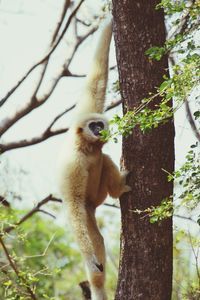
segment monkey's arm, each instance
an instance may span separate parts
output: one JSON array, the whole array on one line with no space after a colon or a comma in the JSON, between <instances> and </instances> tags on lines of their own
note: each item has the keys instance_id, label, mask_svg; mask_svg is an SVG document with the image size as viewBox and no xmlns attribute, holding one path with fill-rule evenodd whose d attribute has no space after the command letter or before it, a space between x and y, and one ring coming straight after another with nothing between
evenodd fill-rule
<instances>
[{"instance_id":1,"label":"monkey's arm","mask_svg":"<svg viewBox=\"0 0 200 300\"><path fill-rule=\"evenodd\" d=\"M116 198L120 197L123 193L131 191L131 187L127 185L126 184L126 176L129 174L127 173L129 172L125 171L120 172L118 168L114 163L109 156L104 154L103 157L103 172L102 177L106 178L105 181L105 183L107 186L108 193L111 197Z\"/></svg>"},{"instance_id":2,"label":"monkey's arm","mask_svg":"<svg viewBox=\"0 0 200 300\"><path fill-rule=\"evenodd\" d=\"M104 109L105 95L107 85L108 73L108 61L110 44L112 33L112 24L111 20L107 21L107 22L103 29L101 33L91 66L88 74L86 78L86 82L85 87L82 94L76 110L78 114L85 113L102 113Z\"/></svg>"}]
</instances>

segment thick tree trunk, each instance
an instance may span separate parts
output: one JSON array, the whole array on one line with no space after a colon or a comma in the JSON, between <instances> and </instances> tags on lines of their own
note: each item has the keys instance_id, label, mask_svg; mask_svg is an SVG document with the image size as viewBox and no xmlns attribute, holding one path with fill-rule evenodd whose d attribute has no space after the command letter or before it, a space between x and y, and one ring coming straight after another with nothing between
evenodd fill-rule
<instances>
[{"instance_id":1,"label":"thick tree trunk","mask_svg":"<svg viewBox=\"0 0 200 300\"><path fill-rule=\"evenodd\" d=\"M123 166L130 170L129 183L132 188L132 192L122 197L121 201L122 221L121 244L121 253L118 284L115 300L171 300L172 280L172 220L168 219L160 224L150 224L149 218L143 218L132 211L136 209L143 210L151 206L159 205L162 199L172 194L173 190L172 184L167 182L166 175L162 169L172 172L174 163L174 131L173 122L171 121L145 135L138 129L134 129L133 134L123 141ZM114 32L121 90L124 112L138 106L142 98L146 97L158 87L162 81L162 77L167 67L167 58L163 59L159 62L150 62L144 52L150 47L156 45L162 45L165 39L164 19L163 12L155 10L155 5L160 1L152 0L113 0Z\"/></svg>"}]
</instances>

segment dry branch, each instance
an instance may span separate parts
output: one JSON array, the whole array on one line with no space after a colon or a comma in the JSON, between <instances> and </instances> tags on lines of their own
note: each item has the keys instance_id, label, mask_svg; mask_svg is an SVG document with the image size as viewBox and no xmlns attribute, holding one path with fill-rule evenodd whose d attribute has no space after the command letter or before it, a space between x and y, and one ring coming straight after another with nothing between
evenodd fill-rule
<instances>
[{"instance_id":1,"label":"dry branch","mask_svg":"<svg viewBox=\"0 0 200 300\"><path fill-rule=\"evenodd\" d=\"M56 122L59 119L65 114L70 111L76 106L74 105L72 106L61 113L53 119L53 120L44 132L39 135L39 136L31 138L32 139L26 139L17 141L9 142L11 143L0 144L0 153L2 154L6 152L11 150L25 147L33 145L38 144L54 136L64 133L68 131L68 128L61 128L56 130L52 130L52 127ZM114 102L113 102L107 107L105 111L111 110L121 104L121 100L119 100Z\"/></svg>"},{"instance_id":2,"label":"dry branch","mask_svg":"<svg viewBox=\"0 0 200 300\"><path fill-rule=\"evenodd\" d=\"M187 98L185 101L185 105L188 118L191 128L198 141L200 142L200 133L197 127L196 126L195 122L192 115L189 105Z\"/></svg>"},{"instance_id":3,"label":"dry branch","mask_svg":"<svg viewBox=\"0 0 200 300\"><path fill-rule=\"evenodd\" d=\"M66 76L72 76L77 77L76 75L71 74L68 70L68 68L79 46L91 35L97 30L97 26L92 27L87 33L78 39L71 56L69 60L65 63L64 64L58 76L54 80L50 89L42 98L38 99L37 99L36 95L44 77L48 64L48 59L45 64L37 87L31 98L31 101L27 104L19 111L15 113L15 115L10 118L5 120L3 125L2 123L1 125L0 132L0 136L4 134L7 130L23 117L28 114L32 111L45 103L49 98L51 96L61 77ZM42 136L38 139L39 143L43 137L49 137L49 135L47 134ZM31 145L37 143L36 141L32 141L29 145ZM83 77L84 76L80 76L78 77Z\"/></svg>"},{"instance_id":4,"label":"dry branch","mask_svg":"<svg viewBox=\"0 0 200 300\"><path fill-rule=\"evenodd\" d=\"M51 194L49 195L39 202L38 203L37 205L21 218L19 221L8 227L3 230L3 233L8 233L14 229L18 226L23 223L31 217L36 213L41 211L44 212L41 208L42 206L51 201L51 202L55 202L62 203L62 200L54 197Z\"/></svg>"},{"instance_id":5,"label":"dry branch","mask_svg":"<svg viewBox=\"0 0 200 300\"><path fill-rule=\"evenodd\" d=\"M56 42L48 53L48 54L44 56L41 60L31 67L26 73L12 89L0 100L0 106L2 106L6 101L15 91L24 81L32 72L34 70L40 65L47 61L51 55L56 49L66 32L73 18L76 14L80 7L84 1L85 0L81 0L77 6L73 11L69 17L67 22L61 34Z\"/></svg>"}]
</instances>

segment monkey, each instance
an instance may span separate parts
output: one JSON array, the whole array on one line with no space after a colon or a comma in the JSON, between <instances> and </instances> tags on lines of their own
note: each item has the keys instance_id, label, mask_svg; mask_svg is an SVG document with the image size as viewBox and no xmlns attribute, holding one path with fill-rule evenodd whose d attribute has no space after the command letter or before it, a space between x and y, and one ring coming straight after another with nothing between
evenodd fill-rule
<instances>
[{"instance_id":1,"label":"monkey","mask_svg":"<svg viewBox=\"0 0 200 300\"><path fill-rule=\"evenodd\" d=\"M74 235L77 241L85 263L88 280L90 285L92 300L107 300L105 288L105 261L106 263L104 240L98 228L95 216L95 212L97 207L102 204L108 195L114 198L119 198L123 193L131 191L130 187L126 183L127 171L120 172L110 157L102 152L102 148L105 143L101 137L101 130L108 130L108 119L103 115L106 90L108 78L108 61L110 44L112 33L112 23L111 21L106 24L101 33L97 47L85 84L80 100L76 106L74 119L66 135L64 144L62 148L59 171L59 188L62 196L67 206L68 214Z\"/></svg>"}]
</instances>

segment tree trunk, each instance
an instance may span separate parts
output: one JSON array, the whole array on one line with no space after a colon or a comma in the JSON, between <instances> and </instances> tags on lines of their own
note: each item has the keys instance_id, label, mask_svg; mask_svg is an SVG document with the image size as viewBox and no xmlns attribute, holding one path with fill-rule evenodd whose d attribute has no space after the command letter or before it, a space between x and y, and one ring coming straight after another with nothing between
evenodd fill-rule
<instances>
[{"instance_id":1,"label":"tree trunk","mask_svg":"<svg viewBox=\"0 0 200 300\"><path fill-rule=\"evenodd\" d=\"M144 135L138 128L134 129L133 134L127 138L123 138L123 166L130 171L128 183L132 188L132 192L123 196L121 200L122 223L121 242L121 249L118 284L115 300L171 300L172 282L172 219L165 220L160 224L150 224L149 218L143 218L132 211L136 209L144 210L149 207L159 205L162 200L173 193L173 185L167 182L166 174L162 169L172 172L174 164L174 133L173 120ZM164 16L162 11L155 10L155 6L160 1L152 0L113 0L114 33L121 91L124 113L140 105L142 99L148 96L149 92L153 92L160 84L168 66L166 57L158 62L150 62L144 53L150 46L163 45L165 38Z\"/></svg>"}]
</instances>

